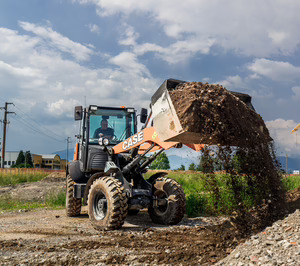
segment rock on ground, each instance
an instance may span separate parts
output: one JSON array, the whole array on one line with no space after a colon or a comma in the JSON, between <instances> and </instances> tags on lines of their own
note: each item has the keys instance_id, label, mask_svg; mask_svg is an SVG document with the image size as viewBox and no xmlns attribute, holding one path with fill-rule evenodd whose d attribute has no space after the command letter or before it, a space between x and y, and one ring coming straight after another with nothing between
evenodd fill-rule
<instances>
[{"instance_id":1,"label":"rock on ground","mask_svg":"<svg viewBox=\"0 0 300 266\"><path fill-rule=\"evenodd\" d=\"M258 234L252 236L249 240L244 243L239 245L230 255L218 263L217 265L230 265L234 266L253 265L295 265L295 266L300 264L300 211L299 209L284 219L276 221L272 226L268 227L263 231Z\"/></svg>"}]
</instances>

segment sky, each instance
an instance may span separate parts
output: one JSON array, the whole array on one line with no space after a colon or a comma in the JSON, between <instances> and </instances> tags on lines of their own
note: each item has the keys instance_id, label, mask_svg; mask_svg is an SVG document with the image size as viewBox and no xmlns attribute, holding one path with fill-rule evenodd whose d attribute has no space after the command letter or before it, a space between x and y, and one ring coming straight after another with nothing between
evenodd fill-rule
<instances>
[{"instance_id":1,"label":"sky","mask_svg":"<svg viewBox=\"0 0 300 266\"><path fill-rule=\"evenodd\" d=\"M300 121L300 15L300 0L226 0L142 0L54 0L50 1L34 0L0 0L0 107L4 106L5 102L14 103L7 109L17 114L8 114L7 151L29 150L34 153L51 153L66 148L66 138L71 137L73 147L80 123L74 121L73 114L75 105L127 106L134 107L138 110L149 107L151 96L165 79L172 78L188 81L198 81L221 84L229 90L247 93L252 96L252 101L255 108L265 121L275 142L279 155L300 156L300 137L290 132ZM186 157L186 149L182 150L175 149L170 153ZM0 110L0 118L4 116Z\"/></svg>"}]
</instances>

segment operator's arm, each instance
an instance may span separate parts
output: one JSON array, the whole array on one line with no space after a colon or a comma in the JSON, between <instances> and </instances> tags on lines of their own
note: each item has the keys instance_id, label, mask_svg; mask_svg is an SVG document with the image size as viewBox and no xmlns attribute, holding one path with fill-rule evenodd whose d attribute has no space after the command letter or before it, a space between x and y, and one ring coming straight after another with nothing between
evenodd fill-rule
<instances>
[{"instance_id":1,"label":"operator's arm","mask_svg":"<svg viewBox=\"0 0 300 266\"><path fill-rule=\"evenodd\" d=\"M108 128L106 137L110 138L108 139L113 139L114 135L114 129L112 128Z\"/></svg>"},{"instance_id":2,"label":"operator's arm","mask_svg":"<svg viewBox=\"0 0 300 266\"><path fill-rule=\"evenodd\" d=\"M93 138L99 138L100 128L96 129L94 133Z\"/></svg>"}]
</instances>

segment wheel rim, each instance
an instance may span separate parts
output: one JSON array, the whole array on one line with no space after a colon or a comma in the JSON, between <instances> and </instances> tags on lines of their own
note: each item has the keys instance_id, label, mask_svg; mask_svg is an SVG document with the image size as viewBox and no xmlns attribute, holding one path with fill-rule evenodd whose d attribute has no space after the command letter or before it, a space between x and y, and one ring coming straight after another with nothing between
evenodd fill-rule
<instances>
[{"instance_id":1,"label":"wheel rim","mask_svg":"<svg viewBox=\"0 0 300 266\"><path fill-rule=\"evenodd\" d=\"M157 198L157 200L164 200L162 199L166 200L166 204L157 206L155 207L157 211L161 213L161 214L165 214L163 213L167 212L169 203L168 202L168 196L164 191L158 190L154 193Z\"/></svg>"},{"instance_id":2,"label":"wheel rim","mask_svg":"<svg viewBox=\"0 0 300 266\"><path fill-rule=\"evenodd\" d=\"M93 208L94 216L96 219L97 220L102 220L106 217L107 213L107 200L104 194L100 191L95 195L95 196L93 204Z\"/></svg>"}]
</instances>

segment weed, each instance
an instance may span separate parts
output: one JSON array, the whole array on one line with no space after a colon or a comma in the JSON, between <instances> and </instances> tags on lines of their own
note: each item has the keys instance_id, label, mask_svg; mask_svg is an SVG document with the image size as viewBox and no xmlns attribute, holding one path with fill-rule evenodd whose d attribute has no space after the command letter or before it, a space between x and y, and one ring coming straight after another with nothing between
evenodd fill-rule
<instances>
[{"instance_id":1,"label":"weed","mask_svg":"<svg viewBox=\"0 0 300 266\"><path fill-rule=\"evenodd\" d=\"M289 176L285 178L283 178L282 183L283 181L283 185L286 191L295 189L300 187L300 176L298 175L296 176Z\"/></svg>"},{"instance_id":2,"label":"weed","mask_svg":"<svg viewBox=\"0 0 300 266\"><path fill-rule=\"evenodd\" d=\"M63 190L59 191L52 191L48 193L44 200L25 201L23 200L15 199L10 195L0 196L0 210L8 211L11 210L19 210L23 209L27 210L39 208L43 208L45 207L53 209L61 208L65 206L65 192L66 191Z\"/></svg>"},{"instance_id":3,"label":"weed","mask_svg":"<svg viewBox=\"0 0 300 266\"><path fill-rule=\"evenodd\" d=\"M64 207L66 202L66 194L65 190L60 190L62 191L50 191L46 197L45 200L45 204L49 207L55 208L60 207Z\"/></svg>"},{"instance_id":4,"label":"weed","mask_svg":"<svg viewBox=\"0 0 300 266\"><path fill-rule=\"evenodd\" d=\"M0 173L0 186L13 185L29 182L36 182L41 180L47 176L49 174L47 173L33 173L25 174L27 173L13 174L6 174Z\"/></svg>"}]
</instances>

